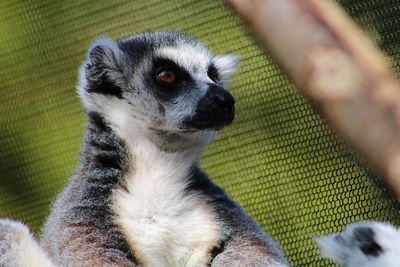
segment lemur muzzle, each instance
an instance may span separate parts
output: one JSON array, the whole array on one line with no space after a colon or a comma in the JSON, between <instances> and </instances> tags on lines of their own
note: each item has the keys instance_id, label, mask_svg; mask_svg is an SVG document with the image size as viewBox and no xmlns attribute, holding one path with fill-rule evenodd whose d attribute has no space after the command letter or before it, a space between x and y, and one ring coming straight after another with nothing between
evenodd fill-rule
<instances>
[{"instance_id":1,"label":"lemur muzzle","mask_svg":"<svg viewBox=\"0 0 400 267\"><path fill-rule=\"evenodd\" d=\"M209 88L206 94L202 97L198 103L194 116L187 122L189 126L191 126L197 129L219 129L224 127L232 122L234 118L235 108L234 109L235 100L233 96L226 90L222 87L218 86L214 84L210 84Z\"/></svg>"}]
</instances>

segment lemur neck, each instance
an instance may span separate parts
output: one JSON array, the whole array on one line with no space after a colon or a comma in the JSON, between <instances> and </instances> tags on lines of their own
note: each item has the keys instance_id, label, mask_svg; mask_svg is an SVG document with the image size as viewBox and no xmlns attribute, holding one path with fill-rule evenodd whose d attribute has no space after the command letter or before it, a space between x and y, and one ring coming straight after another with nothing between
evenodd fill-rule
<instances>
[{"instance_id":1,"label":"lemur neck","mask_svg":"<svg viewBox=\"0 0 400 267\"><path fill-rule=\"evenodd\" d=\"M98 167L99 171L93 172L94 176L89 179L98 179L106 181L110 181L110 176L116 182L113 186L122 182L120 181L135 181L133 187L150 182L159 183L162 181L169 185L180 184L186 184L190 178L190 173L196 165L201 152L202 144L197 144L179 149L173 152L164 150L159 144L159 141L153 140L154 136L142 131L122 131L109 123L99 113L89 112L88 131L86 135L84 149L82 152L82 160L81 171L85 171L87 166L92 165Z\"/></svg>"},{"instance_id":2,"label":"lemur neck","mask_svg":"<svg viewBox=\"0 0 400 267\"><path fill-rule=\"evenodd\" d=\"M149 128L139 127L133 124L128 127L120 125L115 125L111 124L112 131L125 142L129 151L137 165L137 161L148 160L160 160L169 164L174 162L179 165L190 167L197 162L200 156L202 149L205 144L209 134L205 133L177 133Z\"/></svg>"},{"instance_id":3,"label":"lemur neck","mask_svg":"<svg viewBox=\"0 0 400 267\"><path fill-rule=\"evenodd\" d=\"M154 129L149 129L146 135L148 139L162 151L168 153L191 153L200 154L201 150L206 143L207 138L206 133L172 133L167 131Z\"/></svg>"}]
</instances>

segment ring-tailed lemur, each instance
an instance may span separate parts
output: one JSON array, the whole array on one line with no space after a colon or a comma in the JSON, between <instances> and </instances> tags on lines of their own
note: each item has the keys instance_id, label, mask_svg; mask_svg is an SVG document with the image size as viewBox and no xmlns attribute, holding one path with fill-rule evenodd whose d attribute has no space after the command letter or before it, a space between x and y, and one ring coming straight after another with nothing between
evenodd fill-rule
<instances>
[{"instance_id":1,"label":"ring-tailed lemur","mask_svg":"<svg viewBox=\"0 0 400 267\"><path fill-rule=\"evenodd\" d=\"M400 266L400 231L391 225L383 223L371 222L360 222L349 225L343 233L330 235L317 238L317 242L323 255L334 260L342 266L347 267L396 267Z\"/></svg>"},{"instance_id":2,"label":"ring-tailed lemur","mask_svg":"<svg viewBox=\"0 0 400 267\"><path fill-rule=\"evenodd\" d=\"M50 258L43 259L44 253L33 253L41 249L34 244L28 249L36 256L28 260L27 244L34 242L24 226L7 221L0 223L0 235L19 235L7 239L15 249L1 248L4 253L0 256L3 266L52 266L149 266L154 267L175 266L262 266L279 267L288 266L281 252L273 240L265 234L251 218L200 170L197 163L203 146L212 140L216 131L231 123L234 117L234 98L226 89L230 76L234 73L238 57L230 55L213 57L201 43L181 33L172 32L143 33L117 42L105 37L98 39L89 50L88 57L80 72L79 94L86 108L88 116L87 131L79 165L70 183L57 200L43 232L41 246Z\"/></svg>"}]
</instances>

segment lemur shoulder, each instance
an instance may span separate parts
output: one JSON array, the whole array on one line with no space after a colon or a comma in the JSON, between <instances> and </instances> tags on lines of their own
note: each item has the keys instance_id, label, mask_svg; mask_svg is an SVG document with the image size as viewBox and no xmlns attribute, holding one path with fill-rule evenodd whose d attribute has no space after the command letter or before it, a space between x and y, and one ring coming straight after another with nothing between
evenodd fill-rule
<instances>
[{"instance_id":1,"label":"lemur shoulder","mask_svg":"<svg viewBox=\"0 0 400 267\"><path fill-rule=\"evenodd\" d=\"M231 123L234 117L234 98L227 90L228 82L236 67L237 57L230 55L214 57L201 43L182 33L169 32L139 34L117 42L105 37L98 39L89 50L88 57L81 69L78 91L88 114L87 130L79 164L69 184L57 199L43 232L39 247L22 225L8 221L1 221L0 230L4 235L19 232L25 241L14 245L14 250L7 250L7 257L0 256L3 266L103 266L260 266L283 267L288 265L277 245L238 204L233 201L198 168L198 161L202 148L211 141L218 130ZM30 242L30 248L36 256L29 261L30 265L18 257Z\"/></svg>"}]
</instances>

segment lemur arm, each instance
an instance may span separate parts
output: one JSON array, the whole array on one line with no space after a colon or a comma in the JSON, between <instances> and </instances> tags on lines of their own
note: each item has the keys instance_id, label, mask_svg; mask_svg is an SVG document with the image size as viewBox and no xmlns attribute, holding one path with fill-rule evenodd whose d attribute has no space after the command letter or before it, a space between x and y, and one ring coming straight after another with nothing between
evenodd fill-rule
<instances>
[{"instance_id":1,"label":"lemur arm","mask_svg":"<svg viewBox=\"0 0 400 267\"><path fill-rule=\"evenodd\" d=\"M53 267L55 266L37 242L24 224L6 219L0 219L0 266L7 267Z\"/></svg>"},{"instance_id":2,"label":"lemur arm","mask_svg":"<svg viewBox=\"0 0 400 267\"><path fill-rule=\"evenodd\" d=\"M135 267L139 266L131 260L127 258L123 252L116 248L114 242L110 238L93 226L87 225L72 225L66 226L65 224L61 226L61 229L54 228L54 236L50 231L49 234L53 236L52 241L46 240L46 242L42 242L42 245L45 250L49 252L49 255L54 261L61 266L69 266L73 267L78 266L89 266L98 267L102 266L113 267Z\"/></svg>"},{"instance_id":3,"label":"lemur arm","mask_svg":"<svg viewBox=\"0 0 400 267\"><path fill-rule=\"evenodd\" d=\"M211 263L211 267L220 267L224 266L237 267L241 266L268 267L285 267L289 266L276 243L261 230L257 224L238 204L231 200L223 190L215 184L202 172L198 168L194 168L192 178L191 190L199 191L202 195L207 196L209 203L218 216L218 221L224 233L224 237L221 241L220 246L214 249Z\"/></svg>"},{"instance_id":4,"label":"lemur arm","mask_svg":"<svg viewBox=\"0 0 400 267\"><path fill-rule=\"evenodd\" d=\"M283 257L276 253L276 247L272 244L267 242L264 239L254 235L237 235L227 240L227 241L224 245L223 250L217 255L216 255L211 264L211 267L221 267L225 266L240 267L249 266L260 267L264 266L273 267L288 267L288 264L283 261Z\"/></svg>"},{"instance_id":5,"label":"lemur arm","mask_svg":"<svg viewBox=\"0 0 400 267\"><path fill-rule=\"evenodd\" d=\"M259 267L263 266L274 267L285 267L289 266L286 262L278 247L272 239L264 234L256 225L256 222L243 212L243 210L230 200L223 200L224 204L219 207L226 210L219 210L222 215L220 223L223 225L224 230L226 233L226 238L221 242L221 246L217 249L219 253L215 255L211 265L213 267L231 266L233 267L250 266ZM230 203L225 202L225 201L229 201Z\"/></svg>"}]
</instances>

